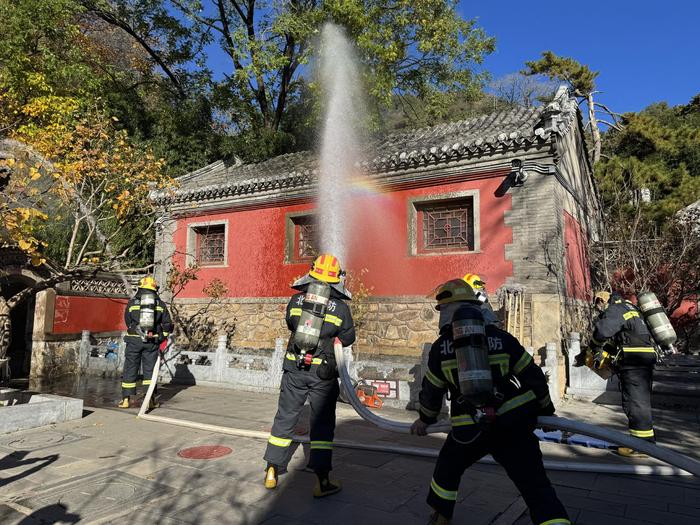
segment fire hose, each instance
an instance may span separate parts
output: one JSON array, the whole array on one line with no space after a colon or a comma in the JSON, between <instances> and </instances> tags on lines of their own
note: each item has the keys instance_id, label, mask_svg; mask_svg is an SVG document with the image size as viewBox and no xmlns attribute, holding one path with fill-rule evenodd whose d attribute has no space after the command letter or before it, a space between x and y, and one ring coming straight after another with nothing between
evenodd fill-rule
<instances>
[{"instance_id":1,"label":"fire hose","mask_svg":"<svg viewBox=\"0 0 700 525\"><path fill-rule=\"evenodd\" d=\"M626 435L620 432L577 421L555 416L538 417L538 424L545 427L581 434L631 448L637 450L678 468L685 472L700 476L700 463L679 453L646 441ZM410 433L411 423L400 422L386 419L372 412L360 402L352 388L352 382L345 364L343 346L336 341L334 348L335 356L342 386L348 399L357 413L365 420L384 430L405 434ZM449 421L444 421L428 426L427 433L446 433L450 431L451 426ZM607 465L607 467L632 467L638 469L643 466L631 465ZM676 469L672 469L676 475L682 473ZM392 447L399 452L403 450L399 447ZM571 470L579 470L573 466ZM635 470L635 474L643 472ZM648 468L654 470L654 465Z\"/></svg>"},{"instance_id":2,"label":"fire hose","mask_svg":"<svg viewBox=\"0 0 700 525\"><path fill-rule=\"evenodd\" d=\"M694 460L672 450L611 430L581 422L553 416L538 417L538 423L546 427L588 436L636 449L669 465L645 465L598 463L572 461L544 460L544 467L549 470L558 470L603 473L645 475L691 475L700 476L700 462ZM157 382L160 363L163 358L161 355L154 369L151 382L137 417L144 420L241 437L268 440L269 432L220 426L154 415L146 412ZM334 349L341 385L352 406L361 418L384 430L406 434L410 433L410 423L399 422L380 417L372 412L360 402L354 389L345 363L342 345L336 342ZM436 458L440 451L434 448L360 443L342 440L335 440L333 445L343 448L391 453L399 453L414 456ZM446 433L450 431L450 422L440 422L428 427L428 433ZM304 444L309 442L308 438L301 436L291 436L293 441ZM479 461L489 464L497 463L489 455Z\"/></svg>"}]
</instances>

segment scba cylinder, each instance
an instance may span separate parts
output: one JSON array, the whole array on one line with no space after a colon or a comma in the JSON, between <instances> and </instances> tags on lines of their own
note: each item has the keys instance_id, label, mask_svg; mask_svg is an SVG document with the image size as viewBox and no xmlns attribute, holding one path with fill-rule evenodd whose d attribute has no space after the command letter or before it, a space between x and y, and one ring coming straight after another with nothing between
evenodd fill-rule
<instances>
[{"instance_id":1,"label":"scba cylinder","mask_svg":"<svg viewBox=\"0 0 700 525\"><path fill-rule=\"evenodd\" d=\"M301 316L294 335L294 345L303 353L313 353L317 348L330 296L331 290L328 284L321 282L311 282L308 287L303 300Z\"/></svg>"},{"instance_id":2,"label":"scba cylinder","mask_svg":"<svg viewBox=\"0 0 700 525\"><path fill-rule=\"evenodd\" d=\"M663 307L654 293L650 292L645 292L638 296L637 300L638 305L653 336L657 343L661 346L667 348L671 347L677 341L677 335Z\"/></svg>"},{"instance_id":3,"label":"scba cylinder","mask_svg":"<svg viewBox=\"0 0 700 525\"><path fill-rule=\"evenodd\" d=\"M157 301L156 294L145 289L140 296L139 325L144 332L153 332L155 325L156 305Z\"/></svg>"},{"instance_id":4,"label":"scba cylinder","mask_svg":"<svg viewBox=\"0 0 700 525\"><path fill-rule=\"evenodd\" d=\"M459 308L455 313L452 320L452 330L454 350L457 362L459 384L462 395L473 404L478 407L486 405L491 399L493 392L493 380L488 357L488 345L485 333L485 322L479 307L466 305Z\"/></svg>"}]
</instances>

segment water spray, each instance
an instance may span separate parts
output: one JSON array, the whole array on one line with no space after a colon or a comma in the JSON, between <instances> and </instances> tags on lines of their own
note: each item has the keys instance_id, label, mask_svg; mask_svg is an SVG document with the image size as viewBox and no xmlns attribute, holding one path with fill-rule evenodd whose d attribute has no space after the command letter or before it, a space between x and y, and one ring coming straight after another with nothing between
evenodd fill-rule
<instances>
[{"instance_id":1,"label":"water spray","mask_svg":"<svg viewBox=\"0 0 700 525\"><path fill-rule=\"evenodd\" d=\"M363 112L360 100L360 76L353 47L344 34L343 29L331 23L326 23L322 30L319 72L325 91L325 118L323 125L320 154L320 171L317 202L321 252L334 254L342 263L346 262L346 246L348 226L351 220L350 211L351 188L350 179L357 170L356 166L360 158L357 131L360 127Z\"/></svg>"}]
</instances>

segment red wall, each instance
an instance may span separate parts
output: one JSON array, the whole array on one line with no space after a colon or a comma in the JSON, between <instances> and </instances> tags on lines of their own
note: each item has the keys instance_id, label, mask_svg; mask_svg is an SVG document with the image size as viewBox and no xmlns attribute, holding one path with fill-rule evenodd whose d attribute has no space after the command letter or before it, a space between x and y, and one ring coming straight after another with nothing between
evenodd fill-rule
<instances>
[{"instance_id":1,"label":"red wall","mask_svg":"<svg viewBox=\"0 0 700 525\"><path fill-rule=\"evenodd\" d=\"M586 236L579 223L573 216L564 211L564 238L565 248L566 280L567 296L578 299L588 301L592 299L591 289L590 266L587 250L587 241Z\"/></svg>"},{"instance_id":2,"label":"red wall","mask_svg":"<svg viewBox=\"0 0 700 525\"><path fill-rule=\"evenodd\" d=\"M368 270L362 281L373 288L372 295L425 295L441 282L461 276L468 272L477 273L485 279L489 290L497 289L512 272L512 264L505 260L505 245L512 242L512 231L504 224L504 213L511 208L511 196L496 197L494 193L503 180L502 173L492 177L421 188L415 188L376 194L360 194L352 200L354 215L348 228L349 234L348 261L341 261L350 272L364 268ZM174 238L179 254L186 252L187 224L207 220L228 219L228 268L201 268L198 280L190 283L180 297L203 297L202 288L213 278L219 278L228 284L230 297L289 296L292 279L309 271L309 264L284 264L285 250L285 214L292 212L313 209L313 203L270 208L242 210L183 219L179 220ZM451 255L409 255L408 226L409 199L463 190L479 190L480 253ZM177 263L184 264L184 254L174 257Z\"/></svg>"},{"instance_id":3,"label":"red wall","mask_svg":"<svg viewBox=\"0 0 700 525\"><path fill-rule=\"evenodd\" d=\"M80 333L83 329L92 332L108 332L125 330L124 317L124 311L128 299L117 299L97 297L65 296L56 296L55 300L53 328L52 333L57 334L67 334Z\"/></svg>"}]
</instances>

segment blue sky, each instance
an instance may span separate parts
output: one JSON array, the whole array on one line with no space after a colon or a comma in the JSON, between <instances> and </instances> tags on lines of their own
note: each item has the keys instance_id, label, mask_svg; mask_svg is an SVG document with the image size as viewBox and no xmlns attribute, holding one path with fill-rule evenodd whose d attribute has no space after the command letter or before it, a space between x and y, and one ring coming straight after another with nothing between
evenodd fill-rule
<instances>
[{"instance_id":1,"label":"blue sky","mask_svg":"<svg viewBox=\"0 0 700 525\"><path fill-rule=\"evenodd\" d=\"M498 2L461 1L459 11L466 18L478 17L480 26L497 39L497 51L486 59L484 66L495 78L524 68L524 61L538 58L543 50L551 50L560 55L570 56L600 72L597 82L599 100L618 112L637 111L654 102L665 101L672 105L684 104L700 91L700 0L635 1L621 0L579 2L521 2L502 0ZM595 16L593 22L586 19L590 12Z\"/></svg>"}]
</instances>

